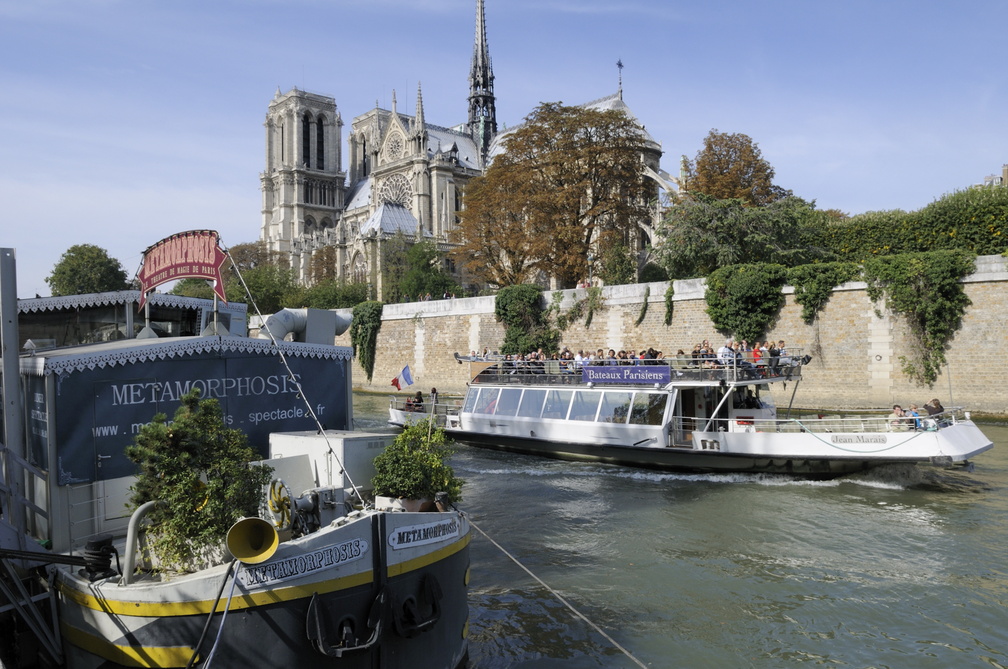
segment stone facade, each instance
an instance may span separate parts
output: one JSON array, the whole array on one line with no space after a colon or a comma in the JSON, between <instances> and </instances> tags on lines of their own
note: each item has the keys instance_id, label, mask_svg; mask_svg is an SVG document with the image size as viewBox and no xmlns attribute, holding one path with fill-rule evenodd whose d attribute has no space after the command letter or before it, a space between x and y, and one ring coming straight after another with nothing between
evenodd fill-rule
<instances>
[{"instance_id":1,"label":"stone facade","mask_svg":"<svg viewBox=\"0 0 1008 669\"><path fill-rule=\"evenodd\" d=\"M767 338L784 339L791 350L799 348L813 356L798 390L795 405L827 409L878 408L899 404L921 403L938 396L946 407L963 406L986 413L1008 414L1008 357L1000 353L1008 348L1008 335L1004 315L1008 309L1008 268L1004 257L990 256L977 259L977 272L965 280L966 292L973 302L947 352L948 363L932 388L917 386L902 373L900 359L911 347L907 325L884 310L879 318L862 282L852 282L836 288L813 326L806 325L790 288L785 286L786 304ZM390 381L408 364L416 383L408 390L428 392L433 386L443 393L462 393L466 387L468 366L457 364L452 354L497 349L502 341L505 328L494 320L494 297L484 297L385 305L372 382L368 383L359 365L354 368L354 388L378 392L391 391ZM715 330L705 311L704 280L675 281L674 317L671 326L664 325L666 282L603 288L605 304L587 329L583 321L572 324L564 334L561 345L575 350L604 348L638 350L652 346L673 357L679 348L687 351L705 338L718 345L725 336ZM775 399L785 407L795 386L788 384ZM584 295L584 290L564 291L565 304ZM338 344L350 345L348 333L336 339ZM647 295L647 310L638 326L637 322Z\"/></svg>"}]
</instances>

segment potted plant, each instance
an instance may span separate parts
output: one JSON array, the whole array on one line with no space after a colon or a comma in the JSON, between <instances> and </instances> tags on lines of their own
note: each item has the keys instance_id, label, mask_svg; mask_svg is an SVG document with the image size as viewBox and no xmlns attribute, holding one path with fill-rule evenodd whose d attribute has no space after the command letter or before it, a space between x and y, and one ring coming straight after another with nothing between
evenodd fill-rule
<instances>
[{"instance_id":1,"label":"potted plant","mask_svg":"<svg viewBox=\"0 0 1008 669\"><path fill-rule=\"evenodd\" d=\"M140 430L133 445L126 448L125 455L139 466L139 474L131 490L130 506L134 509L149 501L164 501L149 514L148 548L159 569L166 571L190 571L224 560L223 541L229 528L240 518L257 514L263 486L271 480L272 468L266 465L254 465L250 462L261 457L247 445L247 437L242 431L225 427L219 402L215 399L199 400L199 390L195 389L184 395L171 423L162 412Z\"/></svg>"},{"instance_id":2,"label":"potted plant","mask_svg":"<svg viewBox=\"0 0 1008 669\"><path fill-rule=\"evenodd\" d=\"M433 428L429 418L406 427L374 461L376 473L371 482L377 506L400 508L408 510L426 510L433 506L435 495L440 492L446 493L448 502L460 501L463 480L455 476L453 469L446 461L454 453L453 444L441 428Z\"/></svg>"}]
</instances>

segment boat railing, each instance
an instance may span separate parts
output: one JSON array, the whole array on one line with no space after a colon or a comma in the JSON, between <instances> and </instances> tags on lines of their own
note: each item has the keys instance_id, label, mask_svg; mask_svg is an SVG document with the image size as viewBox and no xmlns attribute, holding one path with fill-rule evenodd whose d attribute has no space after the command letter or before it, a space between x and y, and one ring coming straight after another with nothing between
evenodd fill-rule
<instances>
[{"instance_id":1,"label":"boat railing","mask_svg":"<svg viewBox=\"0 0 1008 669\"><path fill-rule=\"evenodd\" d=\"M891 433L939 430L969 419L969 414L961 407L955 407L933 415L910 416L894 418L881 414L847 415L805 414L788 418L765 419L738 415L728 419L714 419L711 423L710 431L747 432L799 433L827 434L832 433ZM697 421L697 429L702 429L701 422L706 426L707 420Z\"/></svg>"},{"instance_id":2,"label":"boat railing","mask_svg":"<svg viewBox=\"0 0 1008 669\"><path fill-rule=\"evenodd\" d=\"M668 382L686 384L692 383L711 385L723 381L727 383L770 382L796 380L801 377L802 369L812 358L798 349L792 349L785 356L769 357L757 361L743 357L720 361L715 358L696 358L686 357L673 359L620 361L616 364L606 361L579 362L574 360L509 360L505 358L488 358L456 356L459 362L470 362L472 383L512 385L556 385L560 384L585 385L591 384L591 370L599 371L618 370L638 367L646 369L667 369ZM640 385L642 381L627 381L631 384Z\"/></svg>"}]
</instances>

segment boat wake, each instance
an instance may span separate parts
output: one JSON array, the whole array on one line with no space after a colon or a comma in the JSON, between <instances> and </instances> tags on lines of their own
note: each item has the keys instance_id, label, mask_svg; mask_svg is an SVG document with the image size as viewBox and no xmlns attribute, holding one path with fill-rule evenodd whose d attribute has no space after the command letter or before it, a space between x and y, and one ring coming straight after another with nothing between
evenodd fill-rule
<instances>
[{"instance_id":1,"label":"boat wake","mask_svg":"<svg viewBox=\"0 0 1008 669\"><path fill-rule=\"evenodd\" d=\"M837 488L850 485L885 490L916 490L945 493L966 492L979 492L990 489L987 483L969 477L966 471L908 464L883 465L867 471L829 479L819 480L781 474L755 473L692 473L668 472L601 464L551 461L542 465L520 464L483 467L469 462L471 474L511 477L552 477L556 476L593 478L604 477L659 484L677 483L743 484L773 487L794 487Z\"/></svg>"}]
</instances>

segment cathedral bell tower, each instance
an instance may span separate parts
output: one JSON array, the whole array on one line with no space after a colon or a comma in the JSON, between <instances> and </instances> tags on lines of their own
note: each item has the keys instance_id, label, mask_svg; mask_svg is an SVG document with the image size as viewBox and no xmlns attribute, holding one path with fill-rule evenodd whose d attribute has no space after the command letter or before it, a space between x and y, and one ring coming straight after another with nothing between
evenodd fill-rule
<instances>
[{"instance_id":1,"label":"cathedral bell tower","mask_svg":"<svg viewBox=\"0 0 1008 669\"><path fill-rule=\"evenodd\" d=\"M470 133L480 149L482 158L485 164L490 143L497 132L497 125L493 85L494 77L487 43L485 21L484 0L477 0L476 15L475 40L471 69L469 79L470 84L468 124Z\"/></svg>"}]
</instances>

